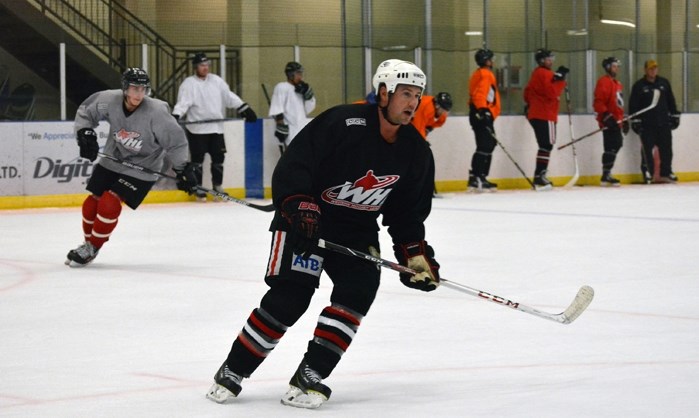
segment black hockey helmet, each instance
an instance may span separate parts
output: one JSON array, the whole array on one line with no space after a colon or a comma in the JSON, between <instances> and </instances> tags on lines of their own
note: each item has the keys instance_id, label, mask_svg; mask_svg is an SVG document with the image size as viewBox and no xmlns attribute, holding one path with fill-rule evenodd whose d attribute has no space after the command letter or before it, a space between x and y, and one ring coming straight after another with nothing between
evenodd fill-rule
<instances>
[{"instance_id":1,"label":"black hockey helmet","mask_svg":"<svg viewBox=\"0 0 699 418\"><path fill-rule=\"evenodd\" d=\"M494 52L486 48L483 49L480 49L476 52L474 57L476 62L478 66L484 66L487 60L492 60L494 57Z\"/></svg>"},{"instance_id":2,"label":"black hockey helmet","mask_svg":"<svg viewBox=\"0 0 699 418\"><path fill-rule=\"evenodd\" d=\"M449 93L445 92L440 92L434 97L434 102L440 106L438 107L440 107L449 112L453 105L453 102L451 97Z\"/></svg>"},{"instance_id":3,"label":"black hockey helmet","mask_svg":"<svg viewBox=\"0 0 699 418\"><path fill-rule=\"evenodd\" d=\"M602 67L606 70L604 71L609 71L611 67L611 65L615 63L620 66L621 62L615 57L611 56L606 58L602 60Z\"/></svg>"},{"instance_id":4,"label":"black hockey helmet","mask_svg":"<svg viewBox=\"0 0 699 418\"><path fill-rule=\"evenodd\" d=\"M207 63L209 62L208 58L205 53L201 52L195 54L192 59L192 64L195 66L202 63Z\"/></svg>"},{"instance_id":5,"label":"black hockey helmet","mask_svg":"<svg viewBox=\"0 0 699 418\"><path fill-rule=\"evenodd\" d=\"M541 64L545 58L551 58L555 57L551 50L541 48L536 51L534 56L537 63L537 64Z\"/></svg>"},{"instance_id":6,"label":"black hockey helmet","mask_svg":"<svg viewBox=\"0 0 699 418\"><path fill-rule=\"evenodd\" d=\"M140 68L135 67L131 67L126 69L122 75L121 80L121 86L123 91L126 91L130 85L139 86L144 86L146 89L146 94L149 94L151 86L149 77L146 71Z\"/></svg>"},{"instance_id":7,"label":"black hockey helmet","mask_svg":"<svg viewBox=\"0 0 699 418\"><path fill-rule=\"evenodd\" d=\"M292 62L288 62L285 67L284 71L288 79L292 79L295 73L300 71L301 72L305 71L303 67L300 63L293 61Z\"/></svg>"}]
</instances>

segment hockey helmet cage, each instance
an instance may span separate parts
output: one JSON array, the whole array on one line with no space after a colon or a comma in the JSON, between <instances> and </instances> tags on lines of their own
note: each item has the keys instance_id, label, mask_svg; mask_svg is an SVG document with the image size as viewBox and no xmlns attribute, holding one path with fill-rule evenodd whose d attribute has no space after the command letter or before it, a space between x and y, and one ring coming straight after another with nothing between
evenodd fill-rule
<instances>
[{"instance_id":1,"label":"hockey helmet cage","mask_svg":"<svg viewBox=\"0 0 699 418\"><path fill-rule=\"evenodd\" d=\"M390 59L382 62L378 67L372 81L375 92L378 94L380 84L385 84L387 88L387 93L394 93L398 84L404 84L419 87L423 92L426 85L426 77L422 70L412 62L395 59Z\"/></svg>"},{"instance_id":2,"label":"hockey helmet cage","mask_svg":"<svg viewBox=\"0 0 699 418\"><path fill-rule=\"evenodd\" d=\"M197 64L207 63L209 62L208 58L205 53L201 52L203 53L197 53L193 56L192 60L192 64L195 66L199 65Z\"/></svg>"},{"instance_id":3,"label":"hockey helmet cage","mask_svg":"<svg viewBox=\"0 0 699 418\"><path fill-rule=\"evenodd\" d=\"M122 90L126 91L130 85L139 86L144 86L146 89L146 94L150 93L151 84L150 83L150 79L146 71L140 68L135 67L131 67L126 69L122 75L121 82Z\"/></svg>"},{"instance_id":4,"label":"hockey helmet cage","mask_svg":"<svg viewBox=\"0 0 699 418\"><path fill-rule=\"evenodd\" d=\"M288 79L292 79L295 73L298 72L303 72L304 70L303 66L299 63L294 61L290 62L288 62L285 67L284 71Z\"/></svg>"},{"instance_id":5,"label":"hockey helmet cage","mask_svg":"<svg viewBox=\"0 0 699 418\"><path fill-rule=\"evenodd\" d=\"M494 52L488 49L479 49L475 54L474 58L478 66L484 66L487 60L493 60L494 56Z\"/></svg>"},{"instance_id":6,"label":"hockey helmet cage","mask_svg":"<svg viewBox=\"0 0 699 418\"><path fill-rule=\"evenodd\" d=\"M553 54L551 50L540 48L535 53L535 60L537 64L541 64L545 58L552 58L556 55Z\"/></svg>"},{"instance_id":7,"label":"hockey helmet cage","mask_svg":"<svg viewBox=\"0 0 699 418\"><path fill-rule=\"evenodd\" d=\"M449 93L445 92L440 92L435 96L434 100L439 106L440 107L447 111L447 112L451 110L453 103L452 99Z\"/></svg>"},{"instance_id":8,"label":"hockey helmet cage","mask_svg":"<svg viewBox=\"0 0 699 418\"><path fill-rule=\"evenodd\" d=\"M611 67L611 65L615 63L620 66L621 62L615 57L611 56L606 58L602 60L602 67L606 70L604 71L609 71Z\"/></svg>"}]
</instances>

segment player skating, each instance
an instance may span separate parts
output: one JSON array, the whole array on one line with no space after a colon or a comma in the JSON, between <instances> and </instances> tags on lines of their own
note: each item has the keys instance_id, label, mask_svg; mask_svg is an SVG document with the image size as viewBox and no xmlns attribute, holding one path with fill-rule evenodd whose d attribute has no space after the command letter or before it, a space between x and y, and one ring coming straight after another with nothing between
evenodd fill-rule
<instances>
[{"instance_id":1,"label":"player skating","mask_svg":"<svg viewBox=\"0 0 699 418\"><path fill-rule=\"evenodd\" d=\"M401 280L406 286L426 291L434 290L439 283L438 265L434 258L434 250L426 243L424 222L430 212L434 173L434 162L427 143L410 123L426 83L425 74L411 62L390 59L380 64L373 80L379 104L371 105L341 105L323 112L302 130L280 159L272 178L273 201L277 209L271 225L272 245L265 280L269 289L235 340L227 357L214 377L215 382L207 394L208 399L221 403L231 400L241 392L243 379L249 377L273 350L285 333L305 312L318 285L321 272L325 271L334 284L329 305L321 311L314 334L281 402L287 405L305 408L317 408L330 397L331 391L323 382L332 372L351 343L378 290L380 273L373 262L319 249L318 240L322 238L375 254L379 252L377 220L380 214L393 240L395 256L400 263L420 273L414 274L400 273Z\"/></svg>"},{"instance_id":2,"label":"player skating","mask_svg":"<svg viewBox=\"0 0 699 418\"><path fill-rule=\"evenodd\" d=\"M165 154L172 163L178 178L177 188L192 194L197 184L192 165L188 161L187 141L183 131L170 113L168 103L148 97L150 82L148 74L140 68L128 68L122 75L120 89L102 91L91 95L79 106L75 119L75 129L81 157L94 161L98 155L99 147L94 129L101 120L107 120L110 130L103 153L155 171L161 171ZM86 188L91 193L82 204L82 225L85 242L67 254L66 264L72 267L80 267L92 262L117 225L123 202L134 210L139 206L157 179L155 175L129 168L117 162L102 158L95 166Z\"/></svg>"}]
</instances>

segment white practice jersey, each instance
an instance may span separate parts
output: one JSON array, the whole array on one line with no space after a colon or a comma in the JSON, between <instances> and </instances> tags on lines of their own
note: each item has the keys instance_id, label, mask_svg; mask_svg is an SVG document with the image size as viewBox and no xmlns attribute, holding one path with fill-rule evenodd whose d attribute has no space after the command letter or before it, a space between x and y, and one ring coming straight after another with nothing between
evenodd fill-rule
<instances>
[{"instance_id":1,"label":"white practice jersey","mask_svg":"<svg viewBox=\"0 0 699 418\"><path fill-rule=\"evenodd\" d=\"M280 114L284 114L284 123L289 126L289 135L286 142L287 146L295 136L301 131L308 121L307 115L315 109L316 105L316 100L315 96L309 100L304 100L300 93L295 92L295 86L286 81L277 84L274 89L270 105L269 116L274 116Z\"/></svg>"},{"instance_id":2,"label":"white practice jersey","mask_svg":"<svg viewBox=\"0 0 699 418\"><path fill-rule=\"evenodd\" d=\"M243 100L230 90L229 86L222 78L217 75L209 73L206 78L202 79L195 75L187 77L180 86L178 93L178 99L172 113L180 116L182 120L191 122L204 120L219 119L225 118L225 108L238 108L244 104ZM223 133L223 122L195 124L185 125L187 130L195 134Z\"/></svg>"},{"instance_id":3,"label":"white practice jersey","mask_svg":"<svg viewBox=\"0 0 699 418\"><path fill-rule=\"evenodd\" d=\"M183 168L189 160L188 151L188 143L184 132L170 112L169 106L166 102L146 96L136 110L127 117L123 106L124 92L118 89L99 92L87 98L78 108L75 119L75 132L83 128L96 128L101 120L106 120L110 128L106 144L102 152L122 160L156 171L162 171L165 154L172 163L174 168ZM127 167L117 162L102 157L98 163L109 170L147 181L155 181L157 176Z\"/></svg>"}]
</instances>

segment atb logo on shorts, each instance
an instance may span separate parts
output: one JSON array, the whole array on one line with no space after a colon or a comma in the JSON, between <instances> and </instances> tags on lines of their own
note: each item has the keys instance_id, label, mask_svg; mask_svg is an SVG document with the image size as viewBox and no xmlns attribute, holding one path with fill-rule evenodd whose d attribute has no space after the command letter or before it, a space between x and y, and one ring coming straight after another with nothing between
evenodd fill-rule
<instances>
[{"instance_id":1,"label":"atb logo on shorts","mask_svg":"<svg viewBox=\"0 0 699 418\"><path fill-rule=\"evenodd\" d=\"M390 186L399 180L400 176L394 175L378 176L374 175L373 170L368 170L366 174L357 180L353 182L348 181L341 185L332 187L327 189L321 194L321 198L326 202L333 205L342 206L357 210L370 211L378 211L381 207L392 190Z\"/></svg>"},{"instance_id":2,"label":"atb logo on shorts","mask_svg":"<svg viewBox=\"0 0 699 418\"><path fill-rule=\"evenodd\" d=\"M294 253L292 259L292 263L291 270L292 270L312 275L313 276L319 277L321 273L322 269L323 257L313 254L307 259L303 259L302 255Z\"/></svg>"},{"instance_id":3,"label":"atb logo on shorts","mask_svg":"<svg viewBox=\"0 0 699 418\"><path fill-rule=\"evenodd\" d=\"M137 132L130 132L122 128L114 133L114 137L115 141L121 144L125 147L130 150L136 151L140 151L143 145L143 140L138 139L141 135Z\"/></svg>"}]
</instances>

